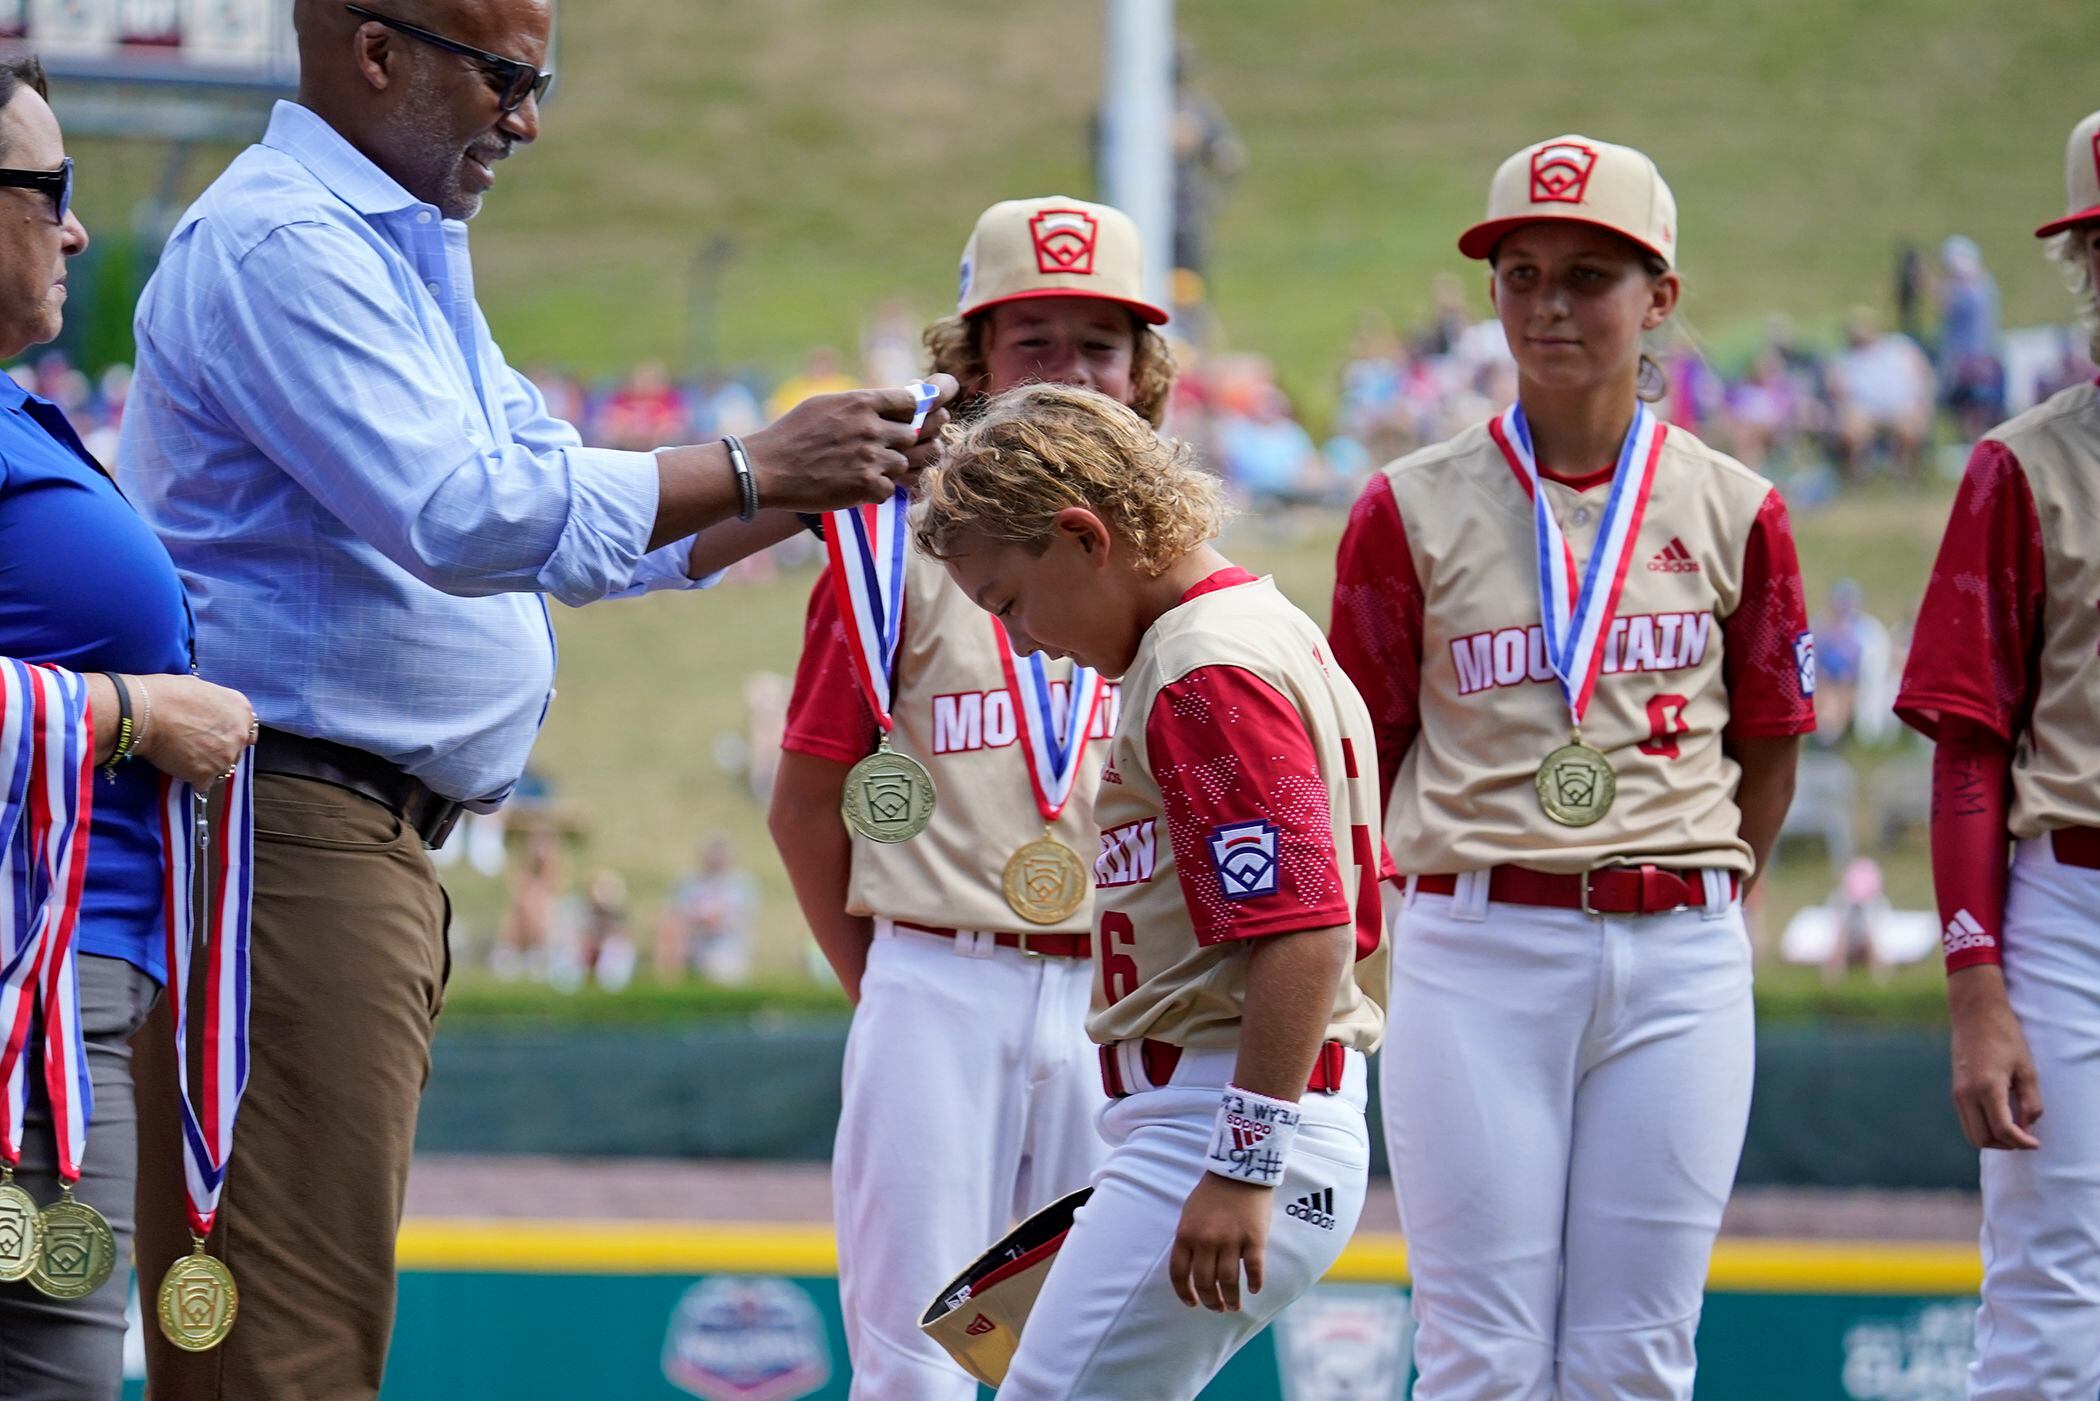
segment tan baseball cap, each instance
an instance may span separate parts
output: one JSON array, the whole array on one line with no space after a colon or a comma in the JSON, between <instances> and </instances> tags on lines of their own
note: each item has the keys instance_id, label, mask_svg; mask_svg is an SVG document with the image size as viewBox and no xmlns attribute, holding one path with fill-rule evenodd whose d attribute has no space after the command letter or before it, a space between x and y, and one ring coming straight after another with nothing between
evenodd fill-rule
<instances>
[{"instance_id":1,"label":"tan baseball cap","mask_svg":"<svg viewBox=\"0 0 2100 1401\"><path fill-rule=\"evenodd\" d=\"M1135 223L1119 209L1060 196L995 203L980 217L962 256L957 310L966 316L1005 302L1052 296L1086 296L1124 304L1150 324L1164 324L1170 314L1144 298L1139 238Z\"/></svg>"},{"instance_id":2,"label":"tan baseball cap","mask_svg":"<svg viewBox=\"0 0 2100 1401\"><path fill-rule=\"evenodd\" d=\"M1638 150L1572 134L1539 142L1511 156L1499 168L1492 183L1485 218L1462 233L1457 247L1468 257L1485 260L1505 234L1525 224L1553 220L1586 223L1622 235L1661 258L1667 266L1675 267L1677 229L1674 197L1652 160Z\"/></svg>"},{"instance_id":3,"label":"tan baseball cap","mask_svg":"<svg viewBox=\"0 0 2100 1401\"><path fill-rule=\"evenodd\" d=\"M2100 111L2086 117L2073 128L2066 150L2067 213L2062 217L2043 224L2036 231L2036 237L2046 238L2082 223L2100 218Z\"/></svg>"}]
</instances>

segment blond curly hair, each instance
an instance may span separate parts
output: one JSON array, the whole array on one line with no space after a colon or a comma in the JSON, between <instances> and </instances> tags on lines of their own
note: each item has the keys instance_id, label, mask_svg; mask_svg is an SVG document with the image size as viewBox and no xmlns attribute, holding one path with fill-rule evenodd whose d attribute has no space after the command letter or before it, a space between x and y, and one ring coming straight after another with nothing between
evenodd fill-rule
<instances>
[{"instance_id":1,"label":"blond curly hair","mask_svg":"<svg viewBox=\"0 0 2100 1401\"><path fill-rule=\"evenodd\" d=\"M1187 444L1163 438L1133 409L1095 391L1060 385L1030 384L992 398L978 417L947 429L941 459L923 477L913 532L920 548L935 559L953 558L963 537L972 535L1039 554L1048 547L1057 514L1079 506L1095 513L1131 551L1141 570L1154 577L1220 533L1228 513L1220 481L1197 466Z\"/></svg>"},{"instance_id":2,"label":"blond curly hair","mask_svg":"<svg viewBox=\"0 0 2100 1401\"><path fill-rule=\"evenodd\" d=\"M948 373L956 378L962 391L954 408L956 416L966 418L980 412L988 400L989 371L984 346L990 315L989 309L971 316L951 315L929 324L922 337L930 359L930 373ZM1164 336L1130 312L1135 337L1131 370L1132 408L1155 428L1163 424L1176 370L1173 353Z\"/></svg>"},{"instance_id":3,"label":"blond curly hair","mask_svg":"<svg viewBox=\"0 0 2100 1401\"><path fill-rule=\"evenodd\" d=\"M2088 357L2100 357L2100 289L2095 288L2087 255L2087 240L2092 230L2091 224L2080 224L2063 231L2049 238L2045 245L2046 254L2055 263L2078 305L2080 328L2087 336Z\"/></svg>"}]
</instances>

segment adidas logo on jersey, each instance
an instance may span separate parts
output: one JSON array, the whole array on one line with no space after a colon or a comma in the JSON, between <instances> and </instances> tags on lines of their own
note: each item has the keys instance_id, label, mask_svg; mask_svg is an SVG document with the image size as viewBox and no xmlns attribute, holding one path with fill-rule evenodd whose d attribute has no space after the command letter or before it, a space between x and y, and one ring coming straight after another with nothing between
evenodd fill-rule
<instances>
[{"instance_id":1,"label":"adidas logo on jersey","mask_svg":"<svg viewBox=\"0 0 2100 1401\"><path fill-rule=\"evenodd\" d=\"M1648 562L1647 569L1653 572L1671 572L1680 573L1699 572L1701 567L1678 538L1673 536L1665 547Z\"/></svg>"},{"instance_id":2,"label":"adidas logo on jersey","mask_svg":"<svg viewBox=\"0 0 2100 1401\"><path fill-rule=\"evenodd\" d=\"M1943 932L1943 950L1946 955L1981 948L1995 948L1998 942L1966 908L1957 911Z\"/></svg>"},{"instance_id":3,"label":"adidas logo on jersey","mask_svg":"<svg viewBox=\"0 0 2100 1401\"><path fill-rule=\"evenodd\" d=\"M1331 1231L1335 1229L1333 1188L1322 1188L1303 1196L1286 1206L1286 1214L1324 1230Z\"/></svg>"}]
</instances>

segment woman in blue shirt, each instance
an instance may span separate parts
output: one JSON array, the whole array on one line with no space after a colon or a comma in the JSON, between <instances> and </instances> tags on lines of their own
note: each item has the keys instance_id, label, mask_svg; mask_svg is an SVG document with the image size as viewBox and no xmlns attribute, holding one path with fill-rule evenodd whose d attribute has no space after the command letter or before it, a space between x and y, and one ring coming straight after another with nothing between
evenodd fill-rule
<instances>
[{"instance_id":1,"label":"woman in blue shirt","mask_svg":"<svg viewBox=\"0 0 2100 1401\"><path fill-rule=\"evenodd\" d=\"M0 377L0 656L77 672L86 680L95 762L108 777L94 781L76 944L80 1011L94 1098L78 1196L108 1217L116 1235L116 1261L128 1262L137 1156L127 1043L145 1019L162 983L163 856L158 815L160 773L203 786L228 770L253 735L253 713L243 695L190 676L190 623L183 591L167 553L86 451L58 409ZM88 236L69 208L72 169L34 57L0 62L0 360L52 339L62 324L67 259L87 247ZM0 1395L14 1400L116 1396L121 1386L128 1268L119 1268L102 1287L77 1301L46 1297L28 1281L0 1284ZM44 1207L60 1196L51 1110L43 1089L39 1011L27 1050L29 1094L16 1182ZM121 741L121 687L132 724ZM181 1173L180 1163L156 1164L151 1170Z\"/></svg>"}]
</instances>

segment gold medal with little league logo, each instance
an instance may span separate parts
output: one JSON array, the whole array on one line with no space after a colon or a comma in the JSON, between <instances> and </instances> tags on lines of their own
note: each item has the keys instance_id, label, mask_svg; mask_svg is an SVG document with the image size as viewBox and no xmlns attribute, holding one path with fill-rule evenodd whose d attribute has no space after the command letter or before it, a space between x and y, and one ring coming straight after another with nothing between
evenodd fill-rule
<instances>
[{"instance_id":1,"label":"gold medal with little league logo","mask_svg":"<svg viewBox=\"0 0 2100 1401\"><path fill-rule=\"evenodd\" d=\"M40 1211L32 1197L12 1180L12 1169L0 1165L0 1283L13 1283L27 1278L37 1265L41 1251Z\"/></svg>"},{"instance_id":2,"label":"gold medal with little league logo","mask_svg":"<svg viewBox=\"0 0 2100 1401\"><path fill-rule=\"evenodd\" d=\"M1537 798L1547 818L1565 827L1586 827L1607 815L1616 797L1616 772L1607 754L1582 740L1580 729L1601 672L1604 647L1652 487L1667 428L1638 402L1622 445L1611 488L1587 566L1580 570L1553 512L1532 451L1529 431L1520 402L1489 423L1489 432L1532 504L1543 630L1547 659L1562 691L1573 729L1569 742L1548 754L1534 775Z\"/></svg>"},{"instance_id":3,"label":"gold medal with little league logo","mask_svg":"<svg viewBox=\"0 0 2100 1401\"><path fill-rule=\"evenodd\" d=\"M73 1199L70 1184L63 1186L61 1200L42 1211L39 1223L40 1251L28 1281L41 1293L58 1300L77 1300L95 1292L113 1275L117 1255L114 1235L106 1219L94 1208Z\"/></svg>"},{"instance_id":4,"label":"gold medal with little league logo","mask_svg":"<svg viewBox=\"0 0 2100 1401\"><path fill-rule=\"evenodd\" d=\"M1002 624L994 617L991 622L1037 807L1046 824L1042 837L1019 848L1005 866L1002 883L1007 904L1021 919L1038 926L1057 925L1074 917L1085 905L1091 889L1091 871L1078 854L1054 837L1054 824L1070 799L1105 685L1097 671L1076 665L1067 683L1052 683L1040 652L1018 657Z\"/></svg>"},{"instance_id":5,"label":"gold medal with little league logo","mask_svg":"<svg viewBox=\"0 0 2100 1401\"><path fill-rule=\"evenodd\" d=\"M1018 849L1007 862L1002 879L1006 903L1024 920L1039 926L1057 925L1075 916L1084 905L1090 888L1089 873L1079 855L1046 832L1045 836Z\"/></svg>"},{"instance_id":6,"label":"gold medal with little league logo","mask_svg":"<svg viewBox=\"0 0 2100 1401\"><path fill-rule=\"evenodd\" d=\"M1553 751L1540 765L1535 780L1540 803L1548 818L1567 827L1584 827L1599 821L1610 810L1616 795L1616 774L1606 754L1581 741L1579 734L1566 745Z\"/></svg>"},{"instance_id":7,"label":"gold medal with little league logo","mask_svg":"<svg viewBox=\"0 0 2100 1401\"><path fill-rule=\"evenodd\" d=\"M875 752L857 762L848 772L840 810L850 830L870 840L888 844L901 843L919 834L929 823L936 804L933 782L929 771L915 759L890 748L886 735Z\"/></svg>"},{"instance_id":8,"label":"gold medal with little league logo","mask_svg":"<svg viewBox=\"0 0 2100 1401\"><path fill-rule=\"evenodd\" d=\"M193 1253L177 1260L164 1277L158 1296L158 1319L162 1335L173 1345L188 1352L205 1352L219 1345L229 1335L238 1313L239 1293L230 1270L220 1261L205 1252L203 1237L193 1235Z\"/></svg>"},{"instance_id":9,"label":"gold medal with little league logo","mask_svg":"<svg viewBox=\"0 0 2100 1401\"><path fill-rule=\"evenodd\" d=\"M893 690L901 636L909 497L901 485L884 503L831 511L824 534L832 581L854 671L880 730L877 750L850 768L841 801L841 816L854 833L879 843L900 843L918 835L929 823L936 803L932 776L921 762L891 748ZM919 429L939 395L925 382L913 382L916 407L912 427Z\"/></svg>"}]
</instances>

